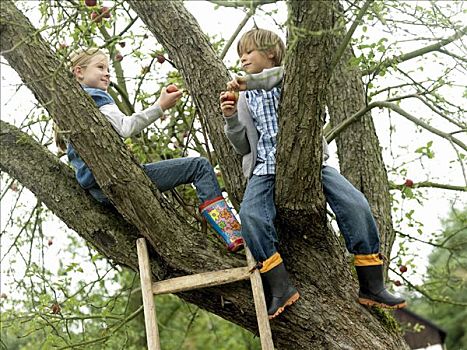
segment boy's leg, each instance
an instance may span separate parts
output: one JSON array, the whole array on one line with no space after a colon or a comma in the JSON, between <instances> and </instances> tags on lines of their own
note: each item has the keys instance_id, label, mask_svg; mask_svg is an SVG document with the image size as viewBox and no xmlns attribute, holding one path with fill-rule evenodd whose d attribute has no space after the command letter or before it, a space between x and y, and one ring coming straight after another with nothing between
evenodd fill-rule
<instances>
[{"instance_id":1,"label":"boy's leg","mask_svg":"<svg viewBox=\"0 0 467 350\"><path fill-rule=\"evenodd\" d=\"M355 255L355 265L360 285L359 302L366 305L377 305L390 308L400 308L405 306L405 300L394 296L387 291L384 285L383 262L379 253L379 233L368 203L363 194L359 191L335 169L325 165L322 170L323 187L326 199L336 216L337 223L344 237L348 251Z\"/></svg>"},{"instance_id":2,"label":"boy's leg","mask_svg":"<svg viewBox=\"0 0 467 350\"><path fill-rule=\"evenodd\" d=\"M278 240L274 224L276 214L276 210L274 201L275 175L269 175L259 176L253 175L249 181L241 205L240 214L243 236L255 259L263 265L260 270L266 296L269 318L271 319L277 316L288 306L297 301L299 297L299 293L289 280L288 275L281 257L276 248Z\"/></svg>"},{"instance_id":3,"label":"boy's leg","mask_svg":"<svg viewBox=\"0 0 467 350\"><path fill-rule=\"evenodd\" d=\"M102 204L109 206L111 206L112 205L110 201L99 187L95 187L88 189L89 193L99 202Z\"/></svg>"},{"instance_id":4,"label":"boy's leg","mask_svg":"<svg viewBox=\"0 0 467 350\"><path fill-rule=\"evenodd\" d=\"M277 253L276 245L278 241L274 223L276 215L276 210L274 200L275 176L271 175L258 176L253 175L249 180L244 194L239 213L241 221L243 236L253 256L258 262L262 262Z\"/></svg>"},{"instance_id":5,"label":"boy's leg","mask_svg":"<svg viewBox=\"0 0 467 350\"><path fill-rule=\"evenodd\" d=\"M343 176L335 169L329 166L323 166L322 171L322 179L325 197L336 216L337 223L344 237L348 251L353 254L374 254L379 252L379 236L377 227L368 203L363 194L359 191Z\"/></svg>"},{"instance_id":6,"label":"boy's leg","mask_svg":"<svg viewBox=\"0 0 467 350\"><path fill-rule=\"evenodd\" d=\"M195 185L198 197L201 203L200 210L202 214L216 231L220 237L226 244L229 251L237 251L243 247L243 240L241 237L241 226L222 196L215 173L207 158L197 157L191 158L180 158L142 165L144 170L159 190L163 192L174 188L179 185L192 183Z\"/></svg>"},{"instance_id":7,"label":"boy's leg","mask_svg":"<svg viewBox=\"0 0 467 350\"><path fill-rule=\"evenodd\" d=\"M181 158L166 160L148 164L142 166L147 175L155 184L158 189L162 192L172 189L182 184L189 184L194 183L199 199L202 203L208 200L221 196L221 192L217 180L215 173L211 165L207 159L202 157L192 157L190 158Z\"/></svg>"}]
</instances>

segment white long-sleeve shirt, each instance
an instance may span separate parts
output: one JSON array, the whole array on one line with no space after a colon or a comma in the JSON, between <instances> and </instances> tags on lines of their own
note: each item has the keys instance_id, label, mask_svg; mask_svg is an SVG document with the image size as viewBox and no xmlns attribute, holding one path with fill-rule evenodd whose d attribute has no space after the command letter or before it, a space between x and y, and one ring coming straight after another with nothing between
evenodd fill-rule
<instances>
[{"instance_id":1,"label":"white long-sleeve shirt","mask_svg":"<svg viewBox=\"0 0 467 350\"><path fill-rule=\"evenodd\" d=\"M137 134L158 119L163 115L163 111L158 102L154 105L142 111L133 113L131 116L127 116L119 110L116 104L106 104L99 108L99 109L108 119L113 127L121 137L125 138L133 136Z\"/></svg>"}]
</instances>

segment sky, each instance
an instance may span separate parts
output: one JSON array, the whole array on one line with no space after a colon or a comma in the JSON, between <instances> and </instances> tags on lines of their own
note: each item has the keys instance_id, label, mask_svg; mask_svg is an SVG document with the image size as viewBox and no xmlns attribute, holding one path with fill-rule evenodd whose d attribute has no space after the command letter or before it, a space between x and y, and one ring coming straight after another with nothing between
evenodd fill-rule
<instances>
[{"instance_id":1,"label":"sky","mask_svg":"<svg viewBox=\"0 0 467 350\"><path fill-rule=\"evenodd\" d=\"M406 177L416 182L427 180L462 185L463 179L458 167L453 167L449 162L453 157L453 150L446 141L442 141L426 132L416 132L412 123L392 113L391 119L384 113L374 110L373 114L379 138L384 149L392 142L394 153L384 150L384 161L390 166L394 164L393 159L411 161L415 156L410 150L425 145L429 140L434 140L434 151L438 156L422 165L418 162L407 164L408 175L393 179L398 183L403 183ZM24 87L16 91L20 80L14 71L7 66L2 57L1 70L1 119L18 125L34 106L32 94ZM228 40L245 15L242 11L232 8L223 8L215 11L212 4L202 1L188 1L185 6L194 14L203 30L211 34L217 34ZM402 203L406 211L412 208L416 209L416 217L425 224L425 239L432 233L441 230L441 219L446 216L449 210L452 193L446 194L440 190L422 191L428 198L422 206L406 201ZM47 247L48 256L59 257L63 250L70 242L64 233L65 227L55 217L45 224L45 240L52 239L54 244ZM278 31L277 23L284 23L286 19L285 4L264 6L264 11L278 9L278 13L273 20L262 11L255 17L255 22L260 27ZM419 283L425 271L429 246L411 243L410 249L421 255L413 262L417 268L412 280ZM2 229L15 230L5 220L8 216L10 206L14 198L13 193L7 193L2 201L1 207ZM425 116L429 111L421 104L411 102L406 108L416 116ZM237 58L234 44L225 59L227 66L234 63ZM335 143L331 143L330 149L332 155L329 164L338 168ZM2 236L2 255L11 242ZM425 68L435 71L441 68L427 62ZM26 194L25 203L34 203L34 197L30 194ZM56 268L59 259L50 259L51 268ZM381 35L382 31L372 27L372 35ZM252 28L253 24L251 18L245 27L244 31ZM458 203L467 204L466 200L458 194ZM392 135L387 131L396 126L397 134ZM413 228L403 227L404 232L413 233ZM3 277L1 282L3 290L7 282ZM412 50L413 43L407 43L407 49ZM105 6L112 6L112 2L103 1ZM412 63L408 62L402 66L409 68ZM459 82L466 78L459 75ZM285 39L285 32L280 32L281 36ZM2 263L2 272L7 267ZM135 72L140 68L135 64ZM33 23L38 18L32 18ZM6 186L3 179L2 186ZM28 211L24 209L25 216ZM125 54L125 49L121 50Z\"/></svg>"}]
</instances>

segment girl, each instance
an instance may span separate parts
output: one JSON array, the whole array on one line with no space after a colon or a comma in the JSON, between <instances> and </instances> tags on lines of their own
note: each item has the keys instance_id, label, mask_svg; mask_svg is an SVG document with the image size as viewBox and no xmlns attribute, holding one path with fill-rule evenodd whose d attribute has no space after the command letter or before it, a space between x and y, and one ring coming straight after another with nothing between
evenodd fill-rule
<instances>
[{"instance_id":1,"label":"girl","mask_svg":"<svg viewBox=\"0 0 467 350\"><path fill-rule=\"evenodd\" d=\"M145 172L160 191L167 191L179 185L192 183L195 185L198 197L201 202L200 209L201 213L209 222L227 245L229 251L236 251L243 246L240 230L240 225L223 198L213 169L207 159L199 157L166 160L142 165ZM182 95L182 91L167 92L166 88L162 88L161 95L154 105L140 112L135 113L128 117L120 111L112 98L107 92L110 83L109 64L107 57L103 52L97 49L90 49L78 52L71 57L71 71L86 92L92 97L100 111L105 115L117 133L122 137L130 137L138 133L162 116L164 111L174 106ZM67 156L75 171L78 182L85 189L99 202L109 205L110 201L101 190L90 170L74 149L71 143L67 143Z\"/></svg>"}]
</instances>

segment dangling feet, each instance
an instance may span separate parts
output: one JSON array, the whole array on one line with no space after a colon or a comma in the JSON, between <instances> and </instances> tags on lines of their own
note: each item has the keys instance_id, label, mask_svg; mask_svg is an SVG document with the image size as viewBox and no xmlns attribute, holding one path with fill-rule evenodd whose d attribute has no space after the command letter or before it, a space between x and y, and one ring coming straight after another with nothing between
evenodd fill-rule
<instances>
[{"instance_id":1,"label":"dangling feet","mask_svg":"<svg viewBox=\"0 0 467 350\"><path fill-rule=\"evenodd\" d=\"M268 315L269 319L273 319L283 312L285 308L296 302L300 296L296 288L291 283L286 270L279 253L275 253L275 254L263 262L263 266L260 271L266 296L268 310Z\"/></svg>"},{"instance_id":2,"label":"dangling feet","mask_svg":"<svg viewBox=\"0 0 467 350\"><path fill-rule=\"evenodd\" d=\"M235 217L231 209L227 204L223 197L219 195L219 197L207 201L200 205L199 209L201 214L206 219L219 235L226 245L228 250L231 252L235 252L243 248L243 239L241 236L241 225Z\"/></svg>"},{"instance_id":3,"label":"dangling feet","mask_svg":"<svg viewBox=\"0 0 467 350\"><path fill-rule=\"evenodd\" d=\"M375 254L365 255L355 255L355 266L357 273L360 287L358 300L360 304L371 306L377 306L385 308L395 309L404 308L406 305L405 299L393 295L387 290L384 284L383 262L379 253Z\"/></svg>"}]
</instances>

